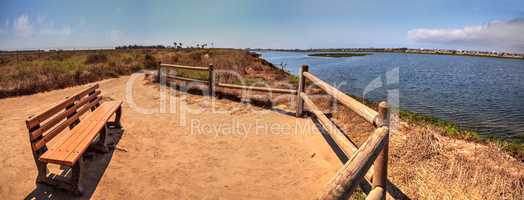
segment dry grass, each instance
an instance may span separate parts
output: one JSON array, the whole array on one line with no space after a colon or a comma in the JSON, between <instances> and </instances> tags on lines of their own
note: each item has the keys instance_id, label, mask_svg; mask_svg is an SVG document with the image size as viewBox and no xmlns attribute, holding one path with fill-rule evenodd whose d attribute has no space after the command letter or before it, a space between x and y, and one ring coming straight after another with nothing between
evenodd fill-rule
<instances>
[{"instance_id":1,"label":"dry grass","mask_svg":"<svg viewBox=\"0 0 524 200\"><path fill-rule=\"evenodd\" d=\"M143 68L143 56L129 52L112 52L108 51L92 52L79 52L52 52L35 54L18 55L0 55L3 61L0 67L0 98L19 95L25 95L87 83L107 78L116 77L134 72Z\"/></svg>"},{"instance_id":2,"label":"dry grass","mask_svg":"<svg viewBox=\"0 0 524 200\"><path fill-rule=\"evenodd\" d=\"M507 155L493 145L488 146L445 137L434 128L410 124L402 122L399 132L393 133L390 158L391 179L413 198L422 199L521 199L524 195L524 165L519 161Z\"/></svg>"},{"instance_id":3,"label":"dry grass","mask_svg":"<svg viewBox=\"0 0 524 200\"><path fill-rule=\"evenodd\" d=\"M158 62L196 66L206 66L212 63L219 70L227 70L237 72L245 79L244 84L267 85L274 86L281 84L288 88L292 78L285 72L278 69L266 61L247 51L231 49L132 49L130 50L69 51L51 52L40 52L21 54L0 54L0 98L21 95L25 95L62 88L129 74L142 69L154 69L158 66ZM219 78L222 82L235 83L240 82L239 78L227 73L221 73ZM180 71L183 76L195 76L202 79L207 78L207 73L186 71Z\"/></svg>"},{"instance_id":4,"label":"dry grass","mask_svg":"<svg viewBox=\"0 0 524 200\"><path fill-rule=\"evenodd\" d=\"M429 125L413 124L402 120L392 123L398 126L391 134L389 164L389 179L411 198L416 199L521 199L524 195L524 164L506 153L493 144L483 144L447 137L444 129ZM332 109L333 119L349 136L357 144L363 143L374 128L352 111L337 105L339 109ZM320 107L327 107L321 103L326 101L317 101ZM375 105L370 105L376 109Z\"/></svg>"}]
</instances>

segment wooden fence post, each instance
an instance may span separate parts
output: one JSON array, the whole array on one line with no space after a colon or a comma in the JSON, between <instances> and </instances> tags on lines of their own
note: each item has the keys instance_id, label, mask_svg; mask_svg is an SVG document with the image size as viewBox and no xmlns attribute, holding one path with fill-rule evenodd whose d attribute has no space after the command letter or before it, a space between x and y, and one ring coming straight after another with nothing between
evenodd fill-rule
<instances>
[{"instance_id":1,"label":"wooden fence post","mask_svg":"<svg viewBox=\"0 0 524 200\"><path fill-rule=\"evenodd\" d=\"M158 64L158 66L157 79L156 79L160 84L161 76L161 66L162 68L161 63L160 61Z\"/></svg>"},{"instance_id":2,"label":"wooden fence post","mask_svg":"<svg viewBox=\"0 0 524 200\"><path fill-rule=\"evenodd\" d=\"M381 187L385 189L379 191L383 194L379 195L380 199L385 199L385 195L387 178L387 164L388 160L389 128L386 134L385 143L383 149L382 149L374 162L374 166L372 182L374 188ZM379 103L378 112L378 116L382 122L382 126L388 126L388 122L389 108L387 102L383 101Z\"/></svg>"},{"instance_id":3,"label":"wooden fence post","mask_svg":"<svg viewBox=\"0 0 524 200\"><path fill-rule=\"evenodd\" d=\"M209 96L214 96L215 88L215 75L214 68L213 64L209 64L209 75L208 86Z\"/></svg>"},{"instance_id":4,"label":"wooden fence post","mask_svg":"<svg viewBox=\"0 0 524 200\"><path fill-rule=\"evenodd\" d=\"M327 188L318 199L321 200L336 200L343 199L350 196L354 190L364 178L365 175L372 165L373 161L377 158L387 141L387 127L381 127L374 130L374 131L364 143L351 157L344 165L341 169L338 170L334 178L329 183Z\"/></svg>"},{"instance_id":5,"label":"wooden fence post","mask_svg":"<svg viewBox=\"0 0 524 200\"><path fill-rule=\"evenodd\" d=\"M297 108L296 115L297 117L301 117L303 114L304 102L300 94L305 91L305 78L303 75L304 72L308 72L308 65L303 65L300 71L299 78L299 80L297 92Z\"/></svg>"}]
</instances>

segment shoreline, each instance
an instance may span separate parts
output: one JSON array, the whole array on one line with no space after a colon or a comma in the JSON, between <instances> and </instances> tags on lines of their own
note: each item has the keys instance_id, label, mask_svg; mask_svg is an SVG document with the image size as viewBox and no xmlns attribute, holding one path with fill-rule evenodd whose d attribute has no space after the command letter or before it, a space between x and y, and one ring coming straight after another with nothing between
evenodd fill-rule
<instances>
[{"instance_id":1,"label":"shoreline","mask_svg":"<svg viewBox=\"0 0 524 200\"><path fill-rule=\"evenodd\" d=\"M424 126L431 126L436 128L441 129L445 136L452 138L464 140L469 142L473 142L483 144L493 144L511 156L523 162L524 162L524 136L517 136L511 139L502 138L497 136L484 136L476 131L462 128L458 127L454 122L447 121L436 117L425 115L409 111L401 110L399 111L400 119L419 125Z\"/></svg>"},{"instance_id":2,"label":"shoreline","mask_svg":"<svg viewBox=\"0 0 524 200\"><path fill-rule=\"evenodd\" d=\"M316 53L308 54L308 56L313 57L321 57L338 58L353 57L357 57L370 55L372 54L366 53L348 53L342 52L344 53Z\"/></svg>"},{"instance_id":3,"label":"shoreline","mask_svg":"<svg viewBox=\"0 0 524 200\"><path fill-rule=\"evenodd\" d=\"M397 111L401 120L421 126L431 127L436 129L440 129L443 134L441 135L456 139L483 144L493 144L505 152L512 157L524 163L524 136L518 136L510 140L509 139L496 136L485 136L476 131L463 128L461 128L454 122L446 120L433 116L421 114L400 108ZM378 102L371 101L355 95L346 92L344 93L359 101L369 106L374 107L378 106Z\"/></svg>"},{"instance_id":4,"label":"shoreline","mask_svg":"<svg viewBox=\"0 0 524 200\"><path fill-rule=\"evenodd\" d=\"M507 59L518 60L524 60L524 55L521 55L521 57L517 57L497 56L484 55L464 54L442 53L435 52L429 53L419 52L399 51L393 50L389 51L375 50L359 50L337 49L324 49L302 50L295 50L275 49L250 49L250 51L269 51L292 52L310 53L317 52L331 52L336 53L347 52L370 53L390 53L409 54L432 55L437 55L460 56L474 57L495 58Z\"/></svg>"}]
</instances>

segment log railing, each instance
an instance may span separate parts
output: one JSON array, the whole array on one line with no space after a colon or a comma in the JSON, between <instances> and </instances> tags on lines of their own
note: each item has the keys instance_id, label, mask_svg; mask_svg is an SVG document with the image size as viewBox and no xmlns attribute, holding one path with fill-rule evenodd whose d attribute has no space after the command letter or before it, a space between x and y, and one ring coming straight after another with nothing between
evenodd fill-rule
<instances>
[{"instance_id":1,"label":"log railing","mask_svg":"<svg viewBox=\"0 0 524 200\"><path fill-rule=\"evenodd\" d=\"M318 199L340 199L351 195L354 189L361 184L372 189L368 194L368 199L385 199L387 187L387 163L389 130L387 122L388 112L388 106L386 102L380 102L378 112L359 102L308 72L308 65L303 65L300 71L299 84L297 94L297 117L303 115L304 105L319 121L322 126L343 152L350 159L330 182L326 191ZM349 108L370 123L374 125L376 129L364 144L359 148L341 131L336 126L314 103L305 92L305 88L306 78L330 95L343 105Z\"/></svg>"},{"instance_id":2,"label":"log railing","mask_svg":"<svg viewBox=\"0 0 524 200\"><path fill-rule=\"evenodd\" d=\"M170 64L163 64L161 63L159 69L158 67L157 79L160 80L164 77L167 79L172 79L191 82L196 82L208 84L208 91L210 95L214 94L215 84L215 76L214 67L211 63L208 67L201 67L189 66ZM208 71L209 75L208 76L208 81L204 80L194 79L186 77L176 76L175 72L175 76L170 76L169 73L165 74L161 73L164 71L176 70L177 69L195 70L198 71Z\"/></svg>"},{"instance_id":3,"label":"log railing","mask_svg":"<svg viewBox=\"0 0 524 200\"><path fill-rule=\"evenodd\" d=\"M259 87L242 85L222 83L218 83L216 80L216 76L214 67L211 63L208 67L199 67L189 66L170 64L160 64L158 71L158 81L162 75L169 79L181 80L182 81L195 82L204 83L208 84L209 93L212 97L214 95L215 87L246 90L253 91L269 92L276 93L293 94L297 94L297 90L275 88L265 87ZM188 78L189 77L173 76L167 75L162 73L162 71L167 70L175 70L177 69L193 70L202 71L209 71L208 80L203 80Z\"/></svg>"},{"instance_id":4,"label":"log railing","mask_svg":"<svg viewBox=\"0 0 524 200\"><path fill-rule=\"evenodd\" d=\"M351 193L359 184L363 180L366 173L370 168L375 160L384 149L388 141L388 127L382 127L377 129L357 151L345 165L339 170L334 178L330 181L329 186L325 192L321 194L319 199L328 200L336 200L346 196L351 195ZM375 184L374 180L374 187L372 191L373 195L369 195L368 198L373 196L373 199L384 199L385 195L384 188L386 186L379 183Z\"/></svg>"},{"instance_id":5,"label":"log railing","mask_svg":"<svg viewBox=\"0 0 524 200\"><path fill-rule=\"evenodd\" d=\"M213 95L216 87L279 93L293 94L297 95L297 107L296 116L299 117L303 115L305 106L309 112L313 114L336 144L350 160L338 171L336 175L330 182L327 189L321 195L318 199L339 199L350 196L356 187L360 185L367 194L367 199L374 200L385 199L386 194L393 197L392 184L387 178L388 146L389 141L388 112L389 108L387 102L380 102L378 108L378 112L342 92L308 72L308 65L302 66L299 77L299 82L297 90L270 88L221 83L216 82L213 64L208 67L198 67L168 64L160 64L158 75L159 81L161 76L164 76L161 69L174 70L179 69L209 71L209 77L207 81L177 76L166 76L169 78L185 81L207 83L209 88L209 94ZM364 144L359 148L318 108L306 93L305 88L306 79L319 87L343 105L349 108L367 121L376 127L375 131L371 134Z\"/></svg>"}]
</instances>

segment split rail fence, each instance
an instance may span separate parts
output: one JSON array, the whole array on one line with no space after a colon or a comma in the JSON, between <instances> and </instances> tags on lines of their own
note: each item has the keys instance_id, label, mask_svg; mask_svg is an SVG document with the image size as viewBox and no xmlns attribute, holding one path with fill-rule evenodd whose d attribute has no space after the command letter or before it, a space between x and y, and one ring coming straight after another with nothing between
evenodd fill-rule
<instances>
[{"instance_id":1,"label":"split rail fence","mask_svg":"<svg viewBox=\"0 0 524 200\"><path fill-rule=\"evenodd\" d=\"M340 91L309 72L307 64L302 67L300 72L298 90L270 88L266 87L256 87L232 84L220 83L216 82L216 76L214 66L202 67L187 66L170 64L160 64L158 75L159 80L164 75L168 79L198 82L208 84L209 95L213 95L216 87L280 93L292 94L297 95L297 107L296 116L300 117L304 114L304 106L316 117L322 126L337 145L349 159L329 183L327 189L321 193L319 199L341 199L349 197L359 185L367 195L367 199L374 200L385 199L386 195L393 195L391 189L393 185L387 178L388 147L389 137L389 130L388 121L389 109L388 105L385 101L379 103L378 112ZM349 108L370 123L374 125L376 129L370 135L363 145L358 147L319 109L305 92L305 87L306 79L319 87L343 105ZM171 73L162 74L163 71L178 69L208 71L208 80L201 80L169 75Z\"/></svg>"},{"instance_id":2,"label":"split rail fence","mask_svg":"<svg viewBox=\"0 0 524 200\"><path fill-rule=\"evenodd\" d=\"M211 64L207 67L200 67L179 65L169 64L160 64L160 67L158 71L158 74L163 76L167 79L172 79L184 81L196 82L203 83L208 85L208 90L209 95L213 95L216 87L235 89L239 89L253 91L269 92L276 93L293 94L297 94L297 90L275 88L261 87L248 86L233 84L221 83L217 82L215 70L213 65ZM208 71L208 80L204 80L188 78L175 75L170 75L170 73L162 74L163 70L167 72L173 70L176 72L176 69L180 69L200 71ZM159 79L162 76L158 76Z\"/></svg>"}]
</instances>

